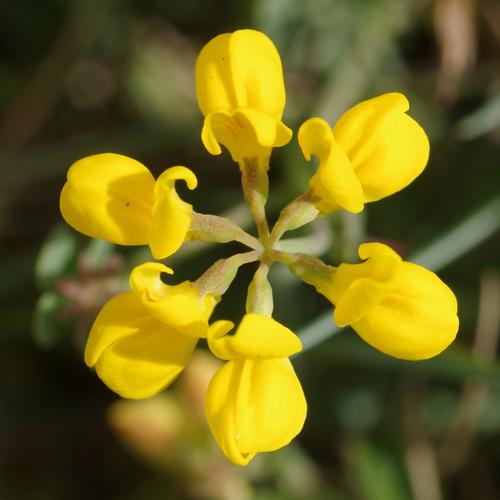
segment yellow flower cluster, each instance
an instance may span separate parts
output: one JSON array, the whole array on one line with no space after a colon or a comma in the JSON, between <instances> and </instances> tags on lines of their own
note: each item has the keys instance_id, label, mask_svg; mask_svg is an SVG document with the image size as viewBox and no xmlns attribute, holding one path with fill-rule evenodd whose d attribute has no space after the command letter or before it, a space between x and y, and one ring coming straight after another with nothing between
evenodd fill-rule
<instances>
[{"instance_id":1,"label":"yellow flower cluster","mask_svg":"<svg viewBox=\"0 0 500 500\"><path fill-rule=\"evenodd\" d=\"M93 324L85 350L85 361L109 388L125 398L146 398L166 388L186 366L199 339L204 337L212 354L225 361L210 383L206 396L206 415L212 434L226 456L236 464L245 465L258 453L276 450L288 444L301 430L308 410L305 397L289 358L303 349L299 337L272 317L273 297L267 274L273 262L285 263L297 277L312 285L335 306L334 319L339 326L350 326L368 343L386 354L408 360L426 359L443 351L455 338L458 328L457 305L453 292L430 270L402 260L390 247L380 243L364 243L359 248L359 257L365 262L334 267L306 254L283 252L276 245L284 233L339 209L360 213L366 203L382 199L406 187L425 169L429 154L429 142L423 129L407 113L410 104L402 94L390 93L364 101L347 111L332 128L322 118L309 118L298 130L298 142L307 161L314 155L320 162L306 192L283 209L272 231L268 227L265 210L268 193L267 172L272 149L289 143L293 132L281 121L285 105L285 90L280 56L272 42L262 33L249 29L215 37L201 50L196 65L196 94L204 120L201 137L208 152L218 156L223 145L241 169L243 194L254 216L259 238L250 235L225 218L198 213L177 195L174 181L183 180L191 191L197 187L196 175L186 167L174 166L164 171L156 180L145 166L129 157L108 153L86 157L71 165L60 199L60 210L66 222L83 234L123 245L149 245L154 259L164 259L178 250L185 241L196 239L223 243L236 239L251 250L216 262L197 281L167 284L174 271L159 262L148 262L134 268L130 276L130 291L119 294L106 303ZM222 320L210 324L210 316L242 264L261 262L247 292L246 313L235 330L233 322Z\"/></svg>"}]
</instances>

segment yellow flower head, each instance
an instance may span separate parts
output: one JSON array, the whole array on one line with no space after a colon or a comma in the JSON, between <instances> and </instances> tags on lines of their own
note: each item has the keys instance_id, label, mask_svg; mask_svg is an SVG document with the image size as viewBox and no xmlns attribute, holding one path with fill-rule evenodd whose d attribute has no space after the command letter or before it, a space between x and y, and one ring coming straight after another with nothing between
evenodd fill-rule
<instances>
[{"instance_id":1,"label":"yellow flower head","mask_svg":"<svg viewBox=\"0 0 500 500\"><path fill-rule=\"evenodd\" d=\"M215 297L208 295L204 298L199 297L192 286L187 282L172 286L164 285L160 278L162 272L172 274L170 269L158 263L146 263L133 270L130 280L134 291L119 294L106 303L95 320L88 339L85 351L85 362L90 367L94 367L102 381L111 389L123 397L137 399L149 397L160 391L170 384L184 368L191 356L199 337L206 337L208 328L208 319L217 301Z\"/></svg>"},{"instance_id":2,"label":"yellow flower head","mask_svg":"<svg viewBox=\"0 0 500 500\"><path fill-rule=\"evenodd\" d=\"M106 153L86 157L74 163L68 171L67 180L60 195L60 210L67 223L83 234L122 245L149 245L155 258L164 258L175 252L183 243L191 222L192 206L179 198L175 189L175 181L181 179L185 181L189 189L194 189L198 183L193 171L181 166L172 167L163 172L156 181L149 170L143 165L135 160L118 154Z\"/></svg>"},{"instance_id":3,"label":"yellow flower head","mask_svg":"<svg viewBox=\"0 0 500 500\"><path fill-rule=\"evenodd\" d=\"M333 274L331 283L317 287L318 291L327 297L335 306L334 319L339 326L349 325L367 342L381 351L394 357L411 360L427 359L440 353L454 340L458 330L457 301L452 291L439 278L436 274L418 265L404 261L389 247L380 243L366 243L359 246L359 256L366 261L360 264L341 264Z\"/></svg>"},{"instance_id":4,"label":"yellow flower head","mask_svg":"<svg viewBox=\"0 0 500 500\"><path fill-rule=\"evenodd\" d=\"M228 321L216 321L209 329L208 340L210 348L215 355L228 361L216 374L210 383L207 393L205 406L208 423L215 439L227 457L237 465L246 465L259 452L274 451L288 444L302 429L307 411L307 404L299 381L287 357L302 350L300 340L288 329L270 317L251 313L245 315L234 335L226 335L235 325Z\"/></svg>"},{"instance_id":5,"label":"yellow flower head","mask_svg":"<svg viewBox=\"0 0 500 500\"><path fill-rule=\"evenodd\" d=\"M257 453L274 451L290 443L302 429L308 411L305 396L289 357L303 350L301 341L293 332L270 317L273 307L273 292L267 275L275 261L287 265L296 276L312 285L335 305L334 318L339 326L351 326L365 341L386 354L409 360L426 359L439 353L453 341L458 329L457 303L453 293L433 272L403 260L385 244L371 243L358 247L362 263L333 267L298 249L309 246L309 237L280 241L285 232L299 228L322 215L341 208L355 213L363 210L364 204L389 196L411 183L426 167L430 146L424 130L407 113L410 104L402 94L390 93L362 102L346 112L332 128L321 118L308 119L299 129L298 142L307 161L316 155L320 162L306 192L284 207L272 229L265 213L269 190L268 166L272 149L289 143L293 132L282 122L286 98L281 60L274 44L264 33L247 29L217 36L203 47L196 62L196 94L204 120L201 137L208 152L218 156L223 145L240 167L243 194L255 222L258 237L253 236L225 217L195 213L192 206L179 198L175 182L182 179L191 191L197 187L196 175L181 165L166 169L156 180L144 165L126 156L108 153L86 157L71 165L60 198L60 210L67 223L86 235L124 245L148 245L156 260L170 256L188 239L222 243L238 241L250 249L215 262L195 281L169 285L165 278L174 271L160 263L147 262L134 268L129 277L131 291L120 293L104 305L91 328L85 350L85 361L109 388L125 398L140 399L154 395L172 383L189 361L199 338L206 338L211 352L225 362L210 380L205 399L205 414L214 439L231 462L246 466ZM247 290L246 313L237 327L225 319L209 325L210 315L243 264L261 262Z\"/></svg>"},{"instance_id":6,"label":"yellow flower head","mask_svg":"<svg viewBox=\"0 0 500 500\"><path fill-rule=\"evenodd\" d=\"M317 200L316 205L321 212L328 213L340 208L356 213L362 211L365 203L379 200L393 194L410 184L423 170L427 164L429 153L429 141L424 131L416 121L406 114L410 105L404 95L397 93L388 93L362 102L347 111L332 128L321 118L311 118L302 125L298 134L299 143L305 157L309 160L313 154L317 156L320 162L317 172L310 180L310 187Z\"/></svg>"},{"instance_id":7,"label":"yellow flower head","mask_svg":"<svg viewBox=\"0 0 500 500\"><path fill-rule=\"evenodd\" d=\"M272 148L282 146L290 141L292 133L281 121L285 103L285 92L281 62L278 52L270 39L262 33L254 30L240 30L233 33L222 34L211 40L201 51L198 57L195 70L197 99L201 111L205 117L202 133L202 141L209 152L215 156L221 153L220 143L226 147L235 161L256 157L267 163Z\"/></svg>"}]
</instances>

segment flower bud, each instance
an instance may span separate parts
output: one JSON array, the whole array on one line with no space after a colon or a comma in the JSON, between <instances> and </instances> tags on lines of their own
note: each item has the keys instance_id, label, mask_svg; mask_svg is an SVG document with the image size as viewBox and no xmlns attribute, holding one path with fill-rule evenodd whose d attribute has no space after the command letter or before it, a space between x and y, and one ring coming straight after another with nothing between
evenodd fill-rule
<instances>
[{"instance_id":1,"label":"flower bud","mask_svg":"<svg viewBox=\"0 0 500 500\"><path fill-rule=\"evenodd\" d=\"M330 284L317 287L318 291L327 297L335 306L334 319L339 326L351 326L364 340L377 349L387 354L398 358L410 360L427 359L440 353L454 340L458 330L457 301L452 291L432 272L418 265L403 261L392 249L380 243L366 243L359 246L359 256L366 261L360 264L341 264L333 274Z\"/></svg>"},{"instance_id":2,"label":"flower bud","mask_svg":"<svg viewBox=\"0 0 500 500\"><path fill-rule=\"evenodd\" d=\"M98 315L92 327L85 350L85 362L90 367L95 367L97 374L109 388L124 398L139 399L151 396L164 389L177 377L189 360L197 342L197 338L184 335L174 328L152 316L144 306L139 297L134 292L124 292L114 297L106 303Z\"/></svg>"},{"instance_id":3,"label":"flower bud","mask_svg":"<svg viewBox=\"0 0 500 500\"><path fill-rule=\"evenodd\" d=\"M356 213L361 211L365 203L375 201L396 193L411 183L423 170L427 164L429 153L429 143L425 132L415 120L405 113L409 110L409 103L404 95L397 93L388 93L362 102L347 111L331 130L326 121L319 118L311 118L302 125L298 134L299 143L305 157L309 160L313 154L319 158L320 164L316 174L310 179L310 187L316 199L316 206L324 215L340 208Z\"/></svg>"},{"instance_id":4,"label":"flower bud","mask_svg":"<svg viewBox=\"0 0 500 500\"><path fill-rule=\"evenodd\" d=\"M229 360L215 375L208 388L205 406L208 423L215 439L227 457L237 465L246 465L257 453L277 450L290 442L301 430L306 416L307 406L300 383L287 356L302 350L300 340L288 329L269 317L251 313L246 315L234 335L226 335L234 325L227 321L218 321L210 327L208 339L212 352L223 359Z\"/></svg>"},{"instance_id":5,"label":"flower bud","mask_svg":"<svg viewBox=\"0 0 500 500\"><path fill-rule=\"evenodd\" d=\"M197 182L195 175L187 168L178 166L167 169L156 181L149 170L142 164L126 156L110 153L106 153L86 157L74 163L68 171L67 180L60 195L60 209L63 217L69 225L85 235L123 245L149 245L155 258L164 258L174 253L182 244L190 226L192 206L179 198L175 190L175 180L181 179L185 181L189 189L195 189Z\"/></svg>"},{"instance_id":6,"label":"flower bud","mask_svg":"<svg viewBox=\"0 0 500 500\"><path fill-rule=\"evenodd\" d=\"M217 36L204 46L198 57L195 70L197 99L201 111L205 117L202 133L202 141L209 152L215 156L221 153L220 144L224 145L229 151L234 161L240 162L245 158L256 157L267 160L273 147L282 146L290 141L291 131L281 121L285 103L285 91L280 57L271 40L261 32L250 30L240 30L233 33L228 33Z\"/></svg>"},{"instance_id":7,"label":"flower bud","mask_svg":"<svg viewBox=\"0 0 500 500\"><path fill-rule=\"evenodd\" d=\"M201 297L195 287L187 281L177 285L166 285L161 279L161 273L172 274L172 270L160 263L145 263L134 268L130 276L130 284L133 291L119 294L106 303L98 315L91 329L85 351L85 362L90 367L95 367L98 375L108 387L123 397L137 399L148 397L162 390L176 378L190 359L199 337L206 337L209 328L208 320L219 299L210 294Z\"/></svg>"}]
</instances>

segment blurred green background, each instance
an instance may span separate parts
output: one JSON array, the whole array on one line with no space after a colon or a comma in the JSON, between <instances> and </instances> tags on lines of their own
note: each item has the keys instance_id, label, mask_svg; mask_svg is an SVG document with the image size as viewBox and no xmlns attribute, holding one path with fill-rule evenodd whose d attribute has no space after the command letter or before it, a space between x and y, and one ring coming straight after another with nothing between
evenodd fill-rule
<instances>
[{"instance_id":1,"label":"blurred green background","mask_svg":"<svg viewBox=\"0 0 500 500\"><path fill-rule=\"evenodd\" d=\"M500 366L496 357L500 318L500 5L497 0L259 0L248 1L160 0L20 0L0 4L0 299L1 303L0 368L0 499L266 499L456 500L500 498ZM245 27L260 29L273 39L282 56L287 90L285 122L296 131L302 120L317 114L332 122L359 100L393 90L408 95L412 112L431 137L431 160L423 175L403 192L369 206L362 215L338 214L302 231L312 250L333 264L353 258L358 243L369 238L387 242L404 255L436 270L457 294L461 326L457 342L443 354L427 362L401 362L374 351L349 330L335 332L328 303L277 265L270 274L276 297L275 317L302 335L307 350L294 360L308 399L309 415L301 436L287 449L257 457L245 470L229 464L215 446L203 421L203 391L216 363L201 352L167 393L142 403L118 400L83 363L82 351L90 324L104 301L125 286L131 266L149 258L146 249L125 249L85 238L64 225L58 212L58 196L71 162L97 152L115 152L135 157L157 173L177 163L192 168L200 180L197 191L181 193L201 212L224 213L254 231L240 194L238 170L226 154L211 158L200 143L201 117L195 100L193 69L197 52L213 35ZM270 214L273 220L284 204L304 190L313 167L303 160L295 140L272 156ZM194 279L218 257L230 255L237 247L189 244L167 261L175 267L177 279ZM215 316L238 320L244 309L245 291L252 269L243 269Z\"/></svg>"}]
</instances>

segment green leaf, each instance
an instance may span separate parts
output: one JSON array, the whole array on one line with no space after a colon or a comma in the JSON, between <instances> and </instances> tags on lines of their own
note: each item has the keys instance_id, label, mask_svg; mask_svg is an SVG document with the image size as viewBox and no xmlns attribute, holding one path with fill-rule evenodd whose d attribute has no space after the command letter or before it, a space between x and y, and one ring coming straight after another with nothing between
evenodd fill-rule
<instances>
[{"instance_id":1,"label":"green leaf","mask_svg":"<svg viewBox=\"0 0 500 500\"><path fill-rule=\"evenodd\" d=\"M458 122L456 128L459 138L467 140L471 140L491 132L500 127L500 94L496 94L491 97L481 106Z\"/></svg>"},{"instance_id":2,"label":"green leaf","mask_svg":"<svg viewBox=\"0 0 500 500\"><path fill-rule=\"evenodd\" d=\"M93 271L97 271L103 268L104 265L109 256L113 251L114 245L106 241L98 239L91 239L87 246L85 250L84 255L88 263Z\"/></svg>"},{"instance_id":3,"label":"green leaf","mask_svg":"<svg viewBox=\"0 0 500 500\"><path fill-rule=\"evenodd\" d=\"M68 227L60 225L54 228L49 235L41 249L35 264L35 277L38 285L42 288L50 286L68 270L76 257L77 247L75 235Z\"/></svg>"},{"instance_id":4,"label":"green leaf","mask_svg":"<svg viewBox=\"0 0 500 500\"><path fill-rule=\"evenodd\" d=\"M403 465L396 455L389 450L376 443L365 440L361 440L353 444L349 451L349 464L350 472L354 477L354 483L360 493L360 497L364 500L411 500L411 496L405 474Z\"/></svg>"},{"instance_id":5,"label":"green leaf","mask_svg":"<svg viewBox=\"0 0 500 500\"><path fill-rule=\"evenodd\" d=\"M461 381L472 377L485 379L491 383L500 384L500 364L496 362L490 362L474 359L468 351L458 346L452 346L439 355L431 359L411 362L394 358L378 351L367 344L349 329L345 329L337 338L335 343L327 344L315 350L315 355L332 363L347 363L352 366L370 367L377 370L393 371L411 373L423 373L435 376L444 380Z\"/></svg>"},{"instance_id":6,"label":"green leaf","mask_svg":"<svg viewBox=\"0 0 500 500\"><path fill-rule=\"evenodd\" d=\"M35 307L33 318L33 337L36 343L42 348L49 349L58 344L68 334L68 322L57 318L56 315L64 305L65 301L60 295L53 291L45 291L39 298Z\"/></svg>"}]
</instances>

